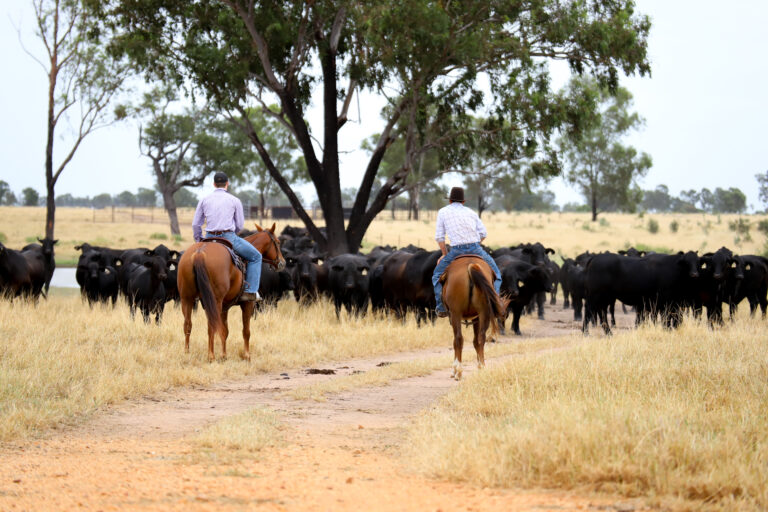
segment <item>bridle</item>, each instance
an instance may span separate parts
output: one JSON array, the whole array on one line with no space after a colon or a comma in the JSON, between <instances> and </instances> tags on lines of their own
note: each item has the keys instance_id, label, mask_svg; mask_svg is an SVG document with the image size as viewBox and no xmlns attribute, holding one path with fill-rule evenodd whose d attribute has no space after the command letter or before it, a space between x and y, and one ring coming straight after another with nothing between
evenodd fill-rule
<instances>
[{"instance_id":1,"label":"bridle","mask_svg":"<svg viewBox=\"0 0 768 512\"><path fill-rule=\"evenodd\" d=\"M262 262L266 263L272 266L278 272L284 268L285 264L285 260L269 259L263 256L262 257ZM281 253L279 247L279 243L272 232L268 230L261 231L267 233L270 239L271 244L275 249L278 255L282 254Z\"/></svg>"}]
</instances>

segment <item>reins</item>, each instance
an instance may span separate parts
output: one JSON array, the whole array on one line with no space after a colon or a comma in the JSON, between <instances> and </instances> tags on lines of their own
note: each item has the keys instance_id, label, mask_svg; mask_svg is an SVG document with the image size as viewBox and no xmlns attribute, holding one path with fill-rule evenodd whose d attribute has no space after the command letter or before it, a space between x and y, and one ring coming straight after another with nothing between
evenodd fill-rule
<instances>
[{"instance_id":1,"label":"reins","mask_svg":"<svg viewBox=\"0 0 768 512\"><path fill-rule=\"evenodd\" d=\"M269 235L271 245L273 246L278 254L280 254L279 248L278 248L276 239L270 230L265 230L261 232L265 232ZM266 263L271 265L277 271L279 267L279 259L269 259L263 256L262 257L262 261Z\"/></svg>"}]
</instances>

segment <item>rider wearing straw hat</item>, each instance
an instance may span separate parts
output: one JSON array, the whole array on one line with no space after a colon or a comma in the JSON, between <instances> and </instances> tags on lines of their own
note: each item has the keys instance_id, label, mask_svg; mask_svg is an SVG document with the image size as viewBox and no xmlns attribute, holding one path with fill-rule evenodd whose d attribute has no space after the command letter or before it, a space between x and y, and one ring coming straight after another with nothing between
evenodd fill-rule
<instances>
[{"instance_id":1,"label":"rider wearing straw hat","mask_svg":"<svg viewBox=\"0 0 768 512\"><path fill-rule=\"evenodd\" d=\"M464 189L460 187L453 187L448 197L450 204L438 211L435 239L443 253L435 268L432 278L436 301L436 312L439 317L446 317L448 313L443 304L441 295L443 286L439 281L440 277L456 257L463 254L472 254L482 258L488 264L495 274L494 286L497 294L500 290L501 280L500 272L495 262L480 244L487 236L486 228L476 213L472 210L464 206ZM447 248L445 241L446 235L450 240L450 252Z\"/></svg>"}]
</instances>

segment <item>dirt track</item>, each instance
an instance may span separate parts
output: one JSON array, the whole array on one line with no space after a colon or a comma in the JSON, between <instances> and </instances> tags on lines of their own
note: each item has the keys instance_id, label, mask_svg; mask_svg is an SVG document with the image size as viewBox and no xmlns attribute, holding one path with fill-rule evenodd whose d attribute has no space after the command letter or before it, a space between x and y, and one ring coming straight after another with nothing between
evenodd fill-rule
<instances>
[{"instance_id":1,"label":"dirt track","mask_svg":"<svg viewBox=\"0 0 768 512\"><path fill-rule=\"evenodd\" d=\"M202 388L181 389L116 406L77 428L51 434L44 439L4 447L0 453L0 510L335 510L482 510L634 510L636 505L620 498L598 497L559 492L482 489L464 484L434 481L409 473L397 456L408 420L456 385L446 369L427 376L396 381L383 387L357 389L331 396L324 402L285 399L284 392L301 385L373 368L377 363L425 357L449 351L449 340L443 349L336 363L326 366L337 370L337 376L308 375L300 370L288 371L288 380L279 374L263 375ZM196 455L189 438L210 422L263 405L277 412L285 425L285 446L266 450L254 458L226 464ZM556 307L547 311L548 321L530 321L528 336L549 336L569 333L577 326L568 320L573 312ZM467 376L476 370L470 365L464 368ZM622 316L620 324L628 324L632 319ZM503 338L502 343L515 343L513 338Z\"/></svg>"}]
</instances>

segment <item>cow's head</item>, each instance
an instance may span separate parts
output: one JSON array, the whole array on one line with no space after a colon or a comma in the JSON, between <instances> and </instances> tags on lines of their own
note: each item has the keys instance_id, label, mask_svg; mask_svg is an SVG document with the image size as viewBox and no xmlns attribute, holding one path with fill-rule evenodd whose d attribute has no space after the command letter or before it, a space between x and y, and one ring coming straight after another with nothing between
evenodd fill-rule
<instances>
[{"instance_id":1,"label":"cow's head","mask_svg":"<svg viewBox=\"0 0 768 512\"><path fill-rule=\"evenodd\" d=\"M691 278L699 278L699 273L700 259L697 254L697 252L691 251L685 252L681 251L676 255L678 256L677 263L687 274Z\"/></svg>"}]
</instances>

